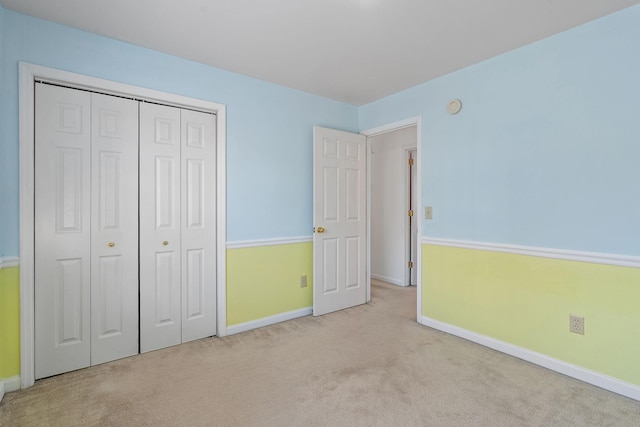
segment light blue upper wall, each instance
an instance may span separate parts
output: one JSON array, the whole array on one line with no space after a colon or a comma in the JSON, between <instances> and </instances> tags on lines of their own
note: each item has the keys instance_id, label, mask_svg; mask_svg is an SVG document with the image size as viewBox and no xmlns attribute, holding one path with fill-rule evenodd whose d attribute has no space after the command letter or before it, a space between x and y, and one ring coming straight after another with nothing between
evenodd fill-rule
<instances>
[{"instance_id":1,"label":"light blue upper wall","mask_svg":"<svg viewBox=\"0 0 640 427\"><path fill-rule=\"evenodd\" d=\"M433 221L422 220L424 236L631 255L640 256L640 6L636 6L369 104L360 108L360 129L367 129L418 115L422 116L422 205L433 206ZM463 109L456 115L447 114L447 102L455 97L463 101Z\"/></svg>"},{"instance_id":2,"label":"light blue upper wall","mask_svg":"<svg viewBox=\"0 0 640 427\"><path fill-rule=\"evenodd\" d=\"M1 32L5 47L0 64L2 103L0 107L0 186L2 203L0 209L0 256L14 256L18 254L18 191L18 62L23 61L125 83L202 99L227 105L227 240L232 241L310 235L312 226L312 125L318 125L357 132L358 122L357 107L250 78L168 55L4 10L4 23Z\"/></svg>"}]
</instances>

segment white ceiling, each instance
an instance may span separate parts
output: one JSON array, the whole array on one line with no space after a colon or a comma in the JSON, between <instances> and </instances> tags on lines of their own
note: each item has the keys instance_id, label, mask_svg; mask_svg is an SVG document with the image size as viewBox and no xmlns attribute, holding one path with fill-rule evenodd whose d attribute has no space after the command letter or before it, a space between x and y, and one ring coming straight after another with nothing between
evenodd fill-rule
<instances>
[{"instance_id":1,"label":"white ceiling","mask_svg":"<svg viewBox=\"0 0 640 427\"><path fill-rule=\"evenodd\" d=\"M253 77L353 104L361 105L554 34L640 2L638 0L270 0L0 0L5 8Z\"/></svg>"}]
</instances>

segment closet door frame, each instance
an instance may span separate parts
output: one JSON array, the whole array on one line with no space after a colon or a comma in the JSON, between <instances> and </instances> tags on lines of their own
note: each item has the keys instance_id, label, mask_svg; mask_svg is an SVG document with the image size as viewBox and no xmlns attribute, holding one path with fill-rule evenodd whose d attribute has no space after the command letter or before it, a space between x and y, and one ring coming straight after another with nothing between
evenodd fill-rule
<instances>
[{"instance_id":1,"label":"closet door frame","mask_svg":"<svg viewBox=\"0 0 640 427\"><path fill-rule=\"evenodd\" d=\"M20 336L21 388L31 387L35 381L35 365L34 254L34 196L35 192L34 179L34 116L35 112L34 87L36 81L41 81L118 96L160 103L181 108L186 108L216 114L216 258L217 270L216 275L217 335L221 337L226 335L226 164L226 105L129 85L28 63L19 62L19 152L20 206Z\"/></svg>"}]
</instances>

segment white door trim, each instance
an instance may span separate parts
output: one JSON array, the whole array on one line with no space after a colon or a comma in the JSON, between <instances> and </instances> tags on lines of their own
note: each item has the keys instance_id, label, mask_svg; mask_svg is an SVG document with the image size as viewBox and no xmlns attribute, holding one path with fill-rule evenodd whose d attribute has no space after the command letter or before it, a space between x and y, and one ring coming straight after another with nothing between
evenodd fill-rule
<instances>
[{"instance_id":1,"label":"white door trim","mask_svg":"<svg viewBox=\"0 0 640 427\"><path fill-rule=\"evenodd\" d=\"M415 116L407 119L368 129L359 132L367 137L367 165L371 165L371 137L413 126L416 126L417 137L416 170L417 186L416 191L417 195L416 208L414 211L418 214L413 217L418 219L417 228L418 235L417 256L417 282L416 286L417 290L417 322L421 324L422 316L422 286L421 279L422 275L421 248L422 224L422 201L421 190L422 186L421 179L422 175L421 154L421 116ZM367 167L367 229L367 241L371 242L370 229L370 211L371 207L369 203L371 196L371 184L370 167ZM367 274L370 275L370 242L367 246ZM370 301L370 280L367 276L367 301Z\"/></svg>"},{"instance_id":2,"label":"white door trim","mask_svg":"<svg viewBox=\"0 0 640 427\"><path fill-rule=\"evenodd\" d=\"M420 222L419 211L417 208L417 201L412 196L412 192L417 195L417 190L412 190L411 186L417 185L417 179L412 180L406 172L409 156L411 152L415 152L414 162L416 169L412 169L412 178L417 178L417 139L415 145L403 147L403 168L405 172L404 199L404 205L408 208L411 203L413 212L413 221ZM408 236L412 230L410 223L410 219L408 215L405 216L404 237L405 259L406 266L411 260L411 245L413 245L414 238L417 242L416 247L416 264L413 269L417 269L417 248L421 239L418 235L414 236L412 240ZM410 268L405 268L404 282L404 286L411 286L412 274Z\"/></svg>"},{"instance_id":3,"label":"white door trim","mask_svg":"<svg viewBox=\"0 0 640 427\"><path fill-rule=\"evenodd\" d=\"M217 114L217 142L216 155L217 177L217 243L217 336L226 336L226 328L226 105L134 86L32 64L20 62L19 67L19 143L20 215L20 337L21 386L25 388L33 385L35 380L34 361L34 185L34 81L41 80L56 83L71 87L90 90L108 94L146 100L179 107L199 110Z\"/></svg>"}]
</instances>

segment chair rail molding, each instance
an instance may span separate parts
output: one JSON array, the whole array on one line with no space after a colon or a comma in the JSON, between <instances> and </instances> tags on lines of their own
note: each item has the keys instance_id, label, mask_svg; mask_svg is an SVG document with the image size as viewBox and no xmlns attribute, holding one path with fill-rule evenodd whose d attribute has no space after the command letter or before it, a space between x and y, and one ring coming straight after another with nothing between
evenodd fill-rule
<instances>
[{"instance_id":1,"label":"chair rail molding","mask_svg":"<svg viewBox=\"0 0 640 427\"><path fill-rule=\"evenodd\" d=\"M4 268L17 267L20 265L20 259L17 257L0 257L0 269Z\"/></svg>"},{"instance_id":2,"label":"chair rail molding","mask_svg":"<svg viewBox=\"0 0 640 427\"><path fill-rule=\"evenodd\" d=\"M558 249L494 243L459 240L422 237L422 244L463 248L467 249L489 251L556 259L627 267L640 268L640 257L633 256L603 253L598 253Z\"/></svg>"}]
</instances>

